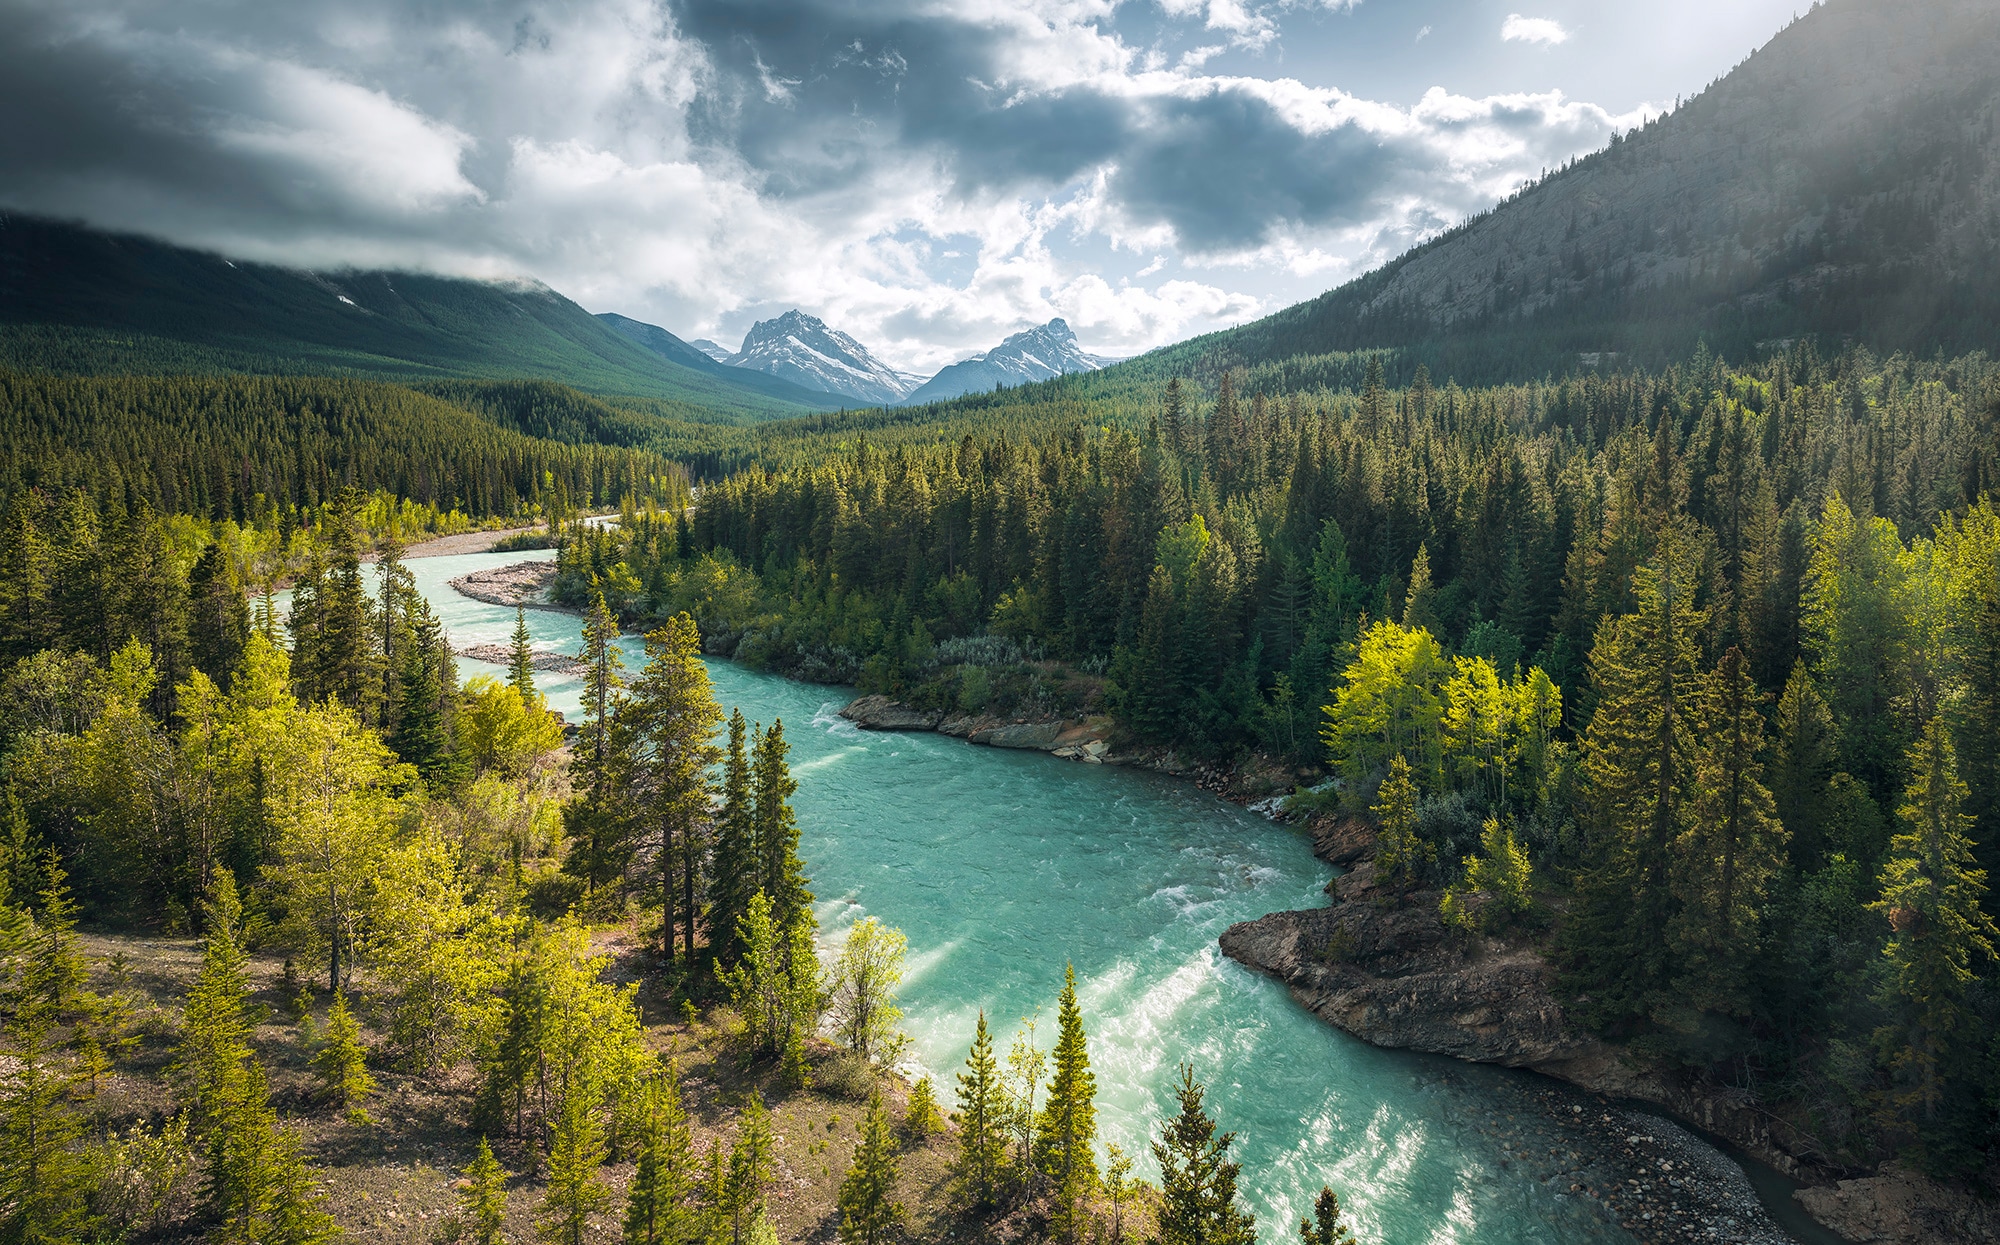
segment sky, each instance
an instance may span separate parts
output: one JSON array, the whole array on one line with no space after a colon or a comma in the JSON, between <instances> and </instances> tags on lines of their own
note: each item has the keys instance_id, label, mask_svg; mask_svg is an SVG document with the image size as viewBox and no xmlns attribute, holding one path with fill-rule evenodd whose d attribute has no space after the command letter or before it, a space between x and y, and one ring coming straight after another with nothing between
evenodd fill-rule
<instances>
[{"instance_id":1,"label":"sky","mask_svg":"<svg viewBox=\"0 0 2000 1245\"><path fill-rule=\"evenodd\" d=\"M925 374L1053 316L1066 317L1086 349L1121 356L1258 317L1355 277L1720 77L1794 17L1801 0L282 0L0 0L0 204L301 268L394 267L545 282L593 311L614 311L734 348L752 322L798 307L857 337L890 365Z\"/></svg>"}]
</instances>

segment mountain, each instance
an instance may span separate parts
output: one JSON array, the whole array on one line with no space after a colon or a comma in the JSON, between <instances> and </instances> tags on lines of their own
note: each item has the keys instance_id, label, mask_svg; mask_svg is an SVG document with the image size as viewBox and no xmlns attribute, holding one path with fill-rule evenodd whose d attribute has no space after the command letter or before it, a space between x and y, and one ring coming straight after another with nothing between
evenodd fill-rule
<instances>
[{"instance_id":1,"label":"mountain","mask_svg":"<svg viewBox=\"0 0 2000 1245\"><path fill-rule=\"evenodd\" d=\"M734 353L727 348L709 339L696 339L687 343L716 362L724 362Z\"/></svg>"},{"instance_id":2,"label":"mountain","mask_svg":"<svg viewBox=\"0 0 2000 1245\"><path fill-rule=\"evenodd\" d=\"M615 313L598 313L597 318L629 340L668 361L779 399L821 409L834 409L841 405L840 398L823 390L809 389L763 371L727 365L711 353L681 339L665 329Z\"/></svg>"},{"instance_id":3,"label":"mountain","mask_svg":"<svg viewBox=\"0 0 2000 1245\"><path fill-rule=\"evenodd\" d=\"M922 384L922 378L891 369L874 358L857 340L795 309L773 319L755 323L745 337L742 349L727 360L728 365L770 373L802 386L850 398L867 405L894 405Z\"/></svg>"},{"instance_id":4,"label":"mountain","mask_svg":"<svg viewBox=\"0 0 2000 1245\"><path fill-rule=\"evenodd\" d=\"M1645 365L1686 357L1700 341L1738 359L1806 335L1922 354L2000 349L2000 288L1990 278L2000 254L2000 8L1989 0L1836 0L1815 6L1696 98L1362 278L1260 321L1167 348L1146 366L1185 367L1206 356L1252 363L1377 347L1401 348L1404 376L1420 361L1467 382L1536 375L1612 358Z\"/></svg>"},{"instance_id":5,"label":"mountain","mask_svg":"<svg viewBox=\"0 0 2000 1245\"><path fill-rule=\"evenodd\" d=\"M907 404L944 400L972 392L987 392L999 385L1012 386L1076 372L1098 370L1110 361L1082 352L1067 321L1057 317L1044 325L1012 335L992 350L946 367L902 400Z\"/></svg>"},{"instance_id":6,"label":"mountain","mask_svg":"<svg viewBox=\"0 0 2000 1245\"><path fill-rule=\"evenodd\" d=\"M778 395L644 349L547 286L530 281L490 282L395 271L313 272L227 259L221 255L14 213L0 213L0 367L69 373L195 373L326 374L405 381L450 378L536 378L602 394L640 397L678 405L682 417L755 419L801 415L830 403Z\"/></svg>"}]
</instances>

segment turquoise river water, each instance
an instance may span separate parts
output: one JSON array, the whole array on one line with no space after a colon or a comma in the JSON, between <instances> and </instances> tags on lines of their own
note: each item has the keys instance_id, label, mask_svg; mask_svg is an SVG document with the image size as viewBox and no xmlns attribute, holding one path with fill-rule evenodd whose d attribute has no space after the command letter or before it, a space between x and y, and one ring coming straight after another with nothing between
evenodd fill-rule
<instances>
[{"instance_id":1,"label":"turquoise river water","mask_svg":"<svg viewBox=\"0 0 2000 1245\"><path fill-rule=\"evenodd\" d=\"M1289 1239L1323 1181L1339 1189L1365 1239L1405 1245L1607 1242L1632 1239L1534 1163L1561 1143L1535 1122L1526 1075L1374 1048L1322 1025L1274 983L1220 957L1215 938L1232 922L1321 902L1329 873L1301 835L1180 782L1156 775L983 747L931 734L865 734L837 717L842 691L709 662L719 700L766 724L782 717L791 744L804 853L829 940L864 913L905 931L911 951L901 1000L915 1060L936 1077L945 1100L982 1007L1003 1051L1020 1018L1039 1013L1042 1045L1050 1045L1065 961L1075 966L1089 1038L1103 1139L1144 1155L1185 1061L1209 1087L1210 1112L1237 1135L1243 1189L1266 1243ZM447 587L449 577L534 556L515 553L420 559L409 564L457 647L508 641L514 612L468 600ZM553 611L528 611L538 648L576 653L579 620ZM577 681L542 672L537 681L555 706L577 720ZM461 658L461 677L500 670ZM640 664L636 637L624 640L628 671Z\"/></svg>"}]
</instances>

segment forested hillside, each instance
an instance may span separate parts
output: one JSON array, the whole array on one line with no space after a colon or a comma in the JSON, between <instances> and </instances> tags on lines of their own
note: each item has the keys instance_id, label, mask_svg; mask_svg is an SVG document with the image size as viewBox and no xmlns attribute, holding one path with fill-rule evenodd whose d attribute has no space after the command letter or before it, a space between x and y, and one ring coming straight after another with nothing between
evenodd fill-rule
<instances>
[{"instance_id":1,"label":"forested hillside","mask_svg":"<svg viewBox=\"0 0 2000 1245\"><path fill-rule=\"evenodd\" d=\"M1982 0L1906 4L1834 0L1816 5L1728 75L1675 109L1362 278L1253 324L1169 347L1137 365L1169 376L1211 353L1245 365L1337 351L1396 346L1410 356L1395 374L1407 380L1417 362L1466 382L1514 380L1571 370L1584 355L1654 368L1689 354L1701 340L1732 359L1751 358L1762 344L1807 335L1924 355L1993 349L2000 344L2000 305L1987 278L2000 252L2000 9Z\"/></svg>"},{"instance_id":2,"label":"forested hillside","mask_svg":"<svg viewBox=\"0 0 2000 1245\"><path fill-rule=\"evenodd\" d=\"M693 517L637 515L625 534L573 529L562 550L559 591L642 620L691 611L713 651L935 707L1019 715L1108 706L1131 738L1225 761L1258 748L1335 779L1313 801L1378 812L1402 838L1377 865L1453 891L1497 927L1530 911L1528 872L1556 896L1579 1015L1661 1064L1727 1083L1753 1082L1836 1162L1860 1164L1901 1149L1943 1172L1978 1171L1994 1141L2000 1074L1981 1040L1998 1022L1984 877L2000 860L2000 525L1989 498L2000 469L2000 393L1990 361L1822 356L1803 343L1764 364L1736 369L1705 353L1666 371L1473 390L1428 381L1390 391L1371 367L1359 393L1250 393L1226 373L1211 400L1176 382L1144 422L1040 427L1024 405L1017 423L749 469L706 487Z\"/></svg>"},{"instance_id":3,"label":"forested hillside","mask_svg":"<svg viewBox=\"0 0 2000 1245\"><path fill-rule=\"evenodd\" d=\"M286 508L311 510L353 487L479 518L525 514L546 504L602 504L623 497L682 497L688 485L681 465L643 448L660 421L617 410L558 386L501 383L446 386L440 391L463 406L394 384L310 377L65 377L0 371L0 496L18 500L32 490L53 501L79 489L131 508L141 503L159 512L269 523Z\"/></svg>"},{"instance_id":4,"label":"forested hillside","mask_svg":"<svg viewBox=\"0 0 2000 1245\"><path fill-rule=\"evenodd\" d=\"M12 213L0 213L0 366L66 374L246 373L335 375L401 380L455 377L545 379L598 393L636 396L663 403L681 419L759 419L837 405L794 388L736 383L715 370L685 367L635 343L551 289L532 282L494 283L402 272L309 272L266 265Z\"/></svg>"}]
</instances>

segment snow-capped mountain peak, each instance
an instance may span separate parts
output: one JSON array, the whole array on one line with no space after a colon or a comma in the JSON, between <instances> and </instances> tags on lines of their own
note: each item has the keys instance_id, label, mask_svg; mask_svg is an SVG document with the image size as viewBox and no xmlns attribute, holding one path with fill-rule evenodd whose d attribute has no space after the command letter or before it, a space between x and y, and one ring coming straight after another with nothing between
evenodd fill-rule
<instances>
[{"instance_id":1,"label":"snow-capped mountain peak","mask_svg":"<svg viewBox=\"0 0 2000 1245\"><path fill-rule=\"evenodd\" d=\"M741 350L726 361L731 365L764 371L807 387L873 404L895 404L920 386L922 378L888 368L852 337L828 326L818 318L794 309L774 319L756 322L746 335Z\"/></svg>"},{"instance_id":2,"label":"snow-capped mountain peak","mask_svg":"<svg viewBox=\"0 0 2000 1245\"><path fill-rule=\"evenodd\" d=\"M1015 386L1069 373L1096 370L1111 361L1083 352L1066 320L1058 317L1042 325L1014 334L990 350L943 369L905 399L907 403L943 400L969 393L989 390L998 385Z\"/></svg>"}]
</instances>

